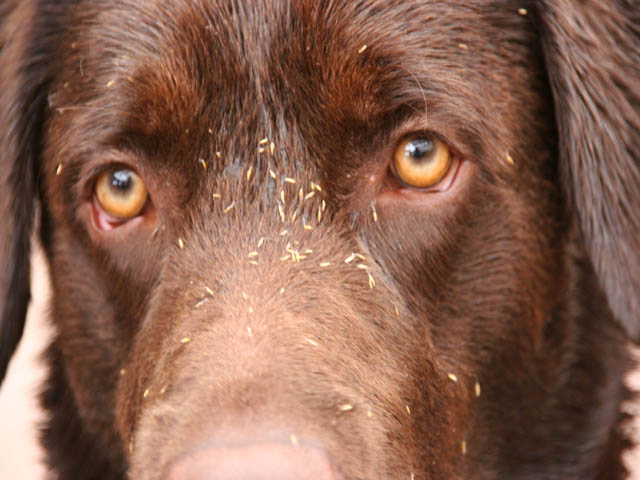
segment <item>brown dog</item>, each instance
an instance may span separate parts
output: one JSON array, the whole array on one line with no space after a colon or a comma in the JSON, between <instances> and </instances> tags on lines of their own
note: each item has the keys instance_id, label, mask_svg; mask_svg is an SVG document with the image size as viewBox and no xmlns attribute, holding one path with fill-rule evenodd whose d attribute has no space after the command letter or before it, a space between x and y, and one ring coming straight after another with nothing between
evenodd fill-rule
<instances>
[{"instance_id":1,"label":"brown dog","mask_svg":"<svg viewBox=\"0 0 640 480\"><path fill-rule=\"evenodd\" d=\"M628 445L620 404L630 396L621 379L630 367L627 338L638 339L640 330L640 5L634 0L587 1L435 0L104 0L5 0L0 3L0 210L4 222L0 232L0 378L20 337L29 297L28 242L34 224L47 256L53 284L52 321L58 333L47 354L51 377L41 400L51 416L42 435L49 466L60 479L405 479L615 479L627 476L619 456Z\"/></svg>"}]
</instances>

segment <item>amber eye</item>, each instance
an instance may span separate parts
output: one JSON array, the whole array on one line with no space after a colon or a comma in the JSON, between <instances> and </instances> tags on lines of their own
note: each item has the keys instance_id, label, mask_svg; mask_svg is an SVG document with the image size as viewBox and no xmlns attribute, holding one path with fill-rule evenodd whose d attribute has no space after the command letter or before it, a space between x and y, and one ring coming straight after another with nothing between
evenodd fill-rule
<instances>
[{"instance_id":1,"label":"amber eye","mask_svg":"<svg viewBox=\"0 0 640 480\"><path fill-rule=\"evenodd\" d=\"M452 164L452 155L448 147L441 141L424 134L419 134L407 138L398 145L393 156L393 171L400 180L409 187L420 188L427 188L435 186L443 179L450 169Z\"/></svg>"},{"instance_id":2,"label":"amber eye","mask_svg":"<svg viewBox=\"0 0 640 480\"><path fill-rule=\"evenodd\" d=\"M101 208L108 214L118 219L125 220L131 219L139 214L145 205L147 200L147 189L141 178L134 171L124 168L119 168L103 172L98 178L95 187L95 196Z\"/></svg>"}]
</instances>

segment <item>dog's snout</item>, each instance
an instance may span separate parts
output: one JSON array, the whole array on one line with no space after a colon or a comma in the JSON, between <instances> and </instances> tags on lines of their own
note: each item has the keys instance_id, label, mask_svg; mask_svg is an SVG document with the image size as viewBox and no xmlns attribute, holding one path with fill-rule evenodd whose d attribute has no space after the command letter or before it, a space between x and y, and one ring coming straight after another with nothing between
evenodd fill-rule
<instances>
[{"instance_id":1,"label":"dog's snout","mask_svg":"<svg viewBox=\"0 0 640 480\"><path fill-rule=\"evenodd\" d=\"M310 446L275 443L263 443L237 446L206 445L195 449L183 456L170 467L166 480L304 480L337 480L334 470L325 453L320 449Z\"/></svg>"}]
</instances>

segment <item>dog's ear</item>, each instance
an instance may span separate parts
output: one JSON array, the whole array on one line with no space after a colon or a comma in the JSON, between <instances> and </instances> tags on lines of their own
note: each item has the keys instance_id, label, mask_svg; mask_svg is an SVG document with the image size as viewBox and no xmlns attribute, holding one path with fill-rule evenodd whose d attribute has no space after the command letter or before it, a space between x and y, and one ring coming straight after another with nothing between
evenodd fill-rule
<instances>
[{"instance_id":1,"label":"dog's ear","mask_svg":"<svg viewBox=\"0 0 640 480\"><path fill-rule=\"evenodd\" d=\"M637 341L640 336L640 6L636 0L612 0L604 2L569 0L540 0L538 4L543 49L554 99L559 139L559 170L566 196L577 217L587 250L613 314L631 337Z\"/></svg>"},{"instance_id":2,"label":"dog's ear","mask_svg":"<svg viewBox=\"0 0 640 480\"><path fill-rule=\"evenodd\" d=\"M36 202L36 162L39 148L38 133L45 97L42 87L43 80L35 61L29 63L29 27L32 16L29 6L32 2L9 1L0 3L0 383L4 377L9 361L22 335L27 308L30 297L30 264L29 259L30 241Z\"/></svg>"}]
</instances>

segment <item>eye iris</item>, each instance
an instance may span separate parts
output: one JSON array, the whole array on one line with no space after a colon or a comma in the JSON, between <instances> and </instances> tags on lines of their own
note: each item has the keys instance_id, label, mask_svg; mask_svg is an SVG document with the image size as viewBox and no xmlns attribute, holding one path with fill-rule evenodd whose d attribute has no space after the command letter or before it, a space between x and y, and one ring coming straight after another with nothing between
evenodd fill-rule
<instances>
[{"instance_id":1,"label":"eye iris","mask_svg":"<svg viewBox=\"0 0 640 480\"><path fill-rule=\"evenodd\" d=\"M142 210L146 203L148 195L146 188L142 180L136 173L131 170L122 168L103 172L99 177L95 185L95 196L99 205L101 206L105 213L122 220L130 219L138 215Z\"/></svg>"},{"instance_id":2,"label":"eye iris","mask_svg":"<svg viewBox=\"0 0 640 480\"><path fill-rule=\"evenodd\" d=\"M410 187L423 189L436 186L446 175L452 164L452 157L449 148L442 142L436 138L431 138L426 135L416 135L407 139L399 145L394 154L392 172L405 184Z\"/></svg>"}]
</instances>

